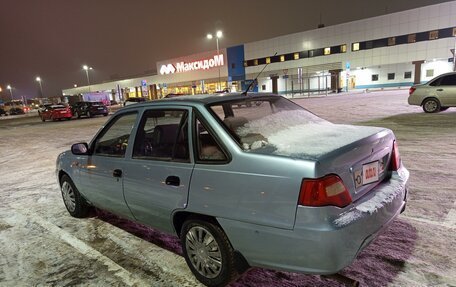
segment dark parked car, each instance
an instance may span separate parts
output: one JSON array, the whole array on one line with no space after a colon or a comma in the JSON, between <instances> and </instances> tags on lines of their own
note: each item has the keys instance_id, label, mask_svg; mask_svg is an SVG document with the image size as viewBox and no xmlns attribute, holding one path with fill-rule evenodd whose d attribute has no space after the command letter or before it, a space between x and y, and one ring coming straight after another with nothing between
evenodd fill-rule
<instances>
[{"instance_id":1,"label":"dark parked car","mask_svg":"<svg viewBox=\"0 0 456 287\"><path fill-rule=\"evenodd\" d=\"M52 120L52 121L64 119L69 120L72 118L72 113L70 107L60 104L56 104L58 105L51 105L44 108L45 109L40 112L40 117L43 122L46 120Z\"/></svg>"},{"instance_id":2,"label":"dark parked car","mask_svg":"<svg viewBox=\"0 0 456 287\"><path fill-rule=\"evenodd\" d=\"M132 105L120 110L103 126L90 143L78 143L58 156L56 170L65 206L73 217L85 217L90 207L94 206L179 236L181 240L183 254L189 267L199 281L208 286L224 286L233 280L249 266L253 266L315 274L333 274L349 265L364 248L404 210L409 173L402 163L393 132L387 128L340 125L329 123L283 97L264 94L210 95L185 96ZM261 103L250 105L245 102Z\"/></svg>"},{"instance_id":3,"label":"dark parked car","mask_svg":"<svg viewBox=\"0 0 456 287\"><path fill-rule=\"evenodd\" d=\"M24 110L22 108L16 107L14 107L9 110L9 115L18 115L25 114Z\"/></svg>"},{"instance_id":4,"label":"dark parked car","mask_svg":"<svg viewBox=\"0 0 456 287\"><path fill-rule=\"evenodd\" d=\"M77 102L72 108L74 117L80 118L82 116L92 117L98 115L100 115L107 116L109 112L107 107L101 102Z\"/></svg>"},{"instance_id":5,"label":"dark parked car","mask_svg":"<svg viewBox=\"0 0 456 287\"><path fill-rule=\"evenodd\" d=\"M6 111L2 108L0 108L0 116L6 115L5 116L7 115Z\"/></svg>"}]
</instances>

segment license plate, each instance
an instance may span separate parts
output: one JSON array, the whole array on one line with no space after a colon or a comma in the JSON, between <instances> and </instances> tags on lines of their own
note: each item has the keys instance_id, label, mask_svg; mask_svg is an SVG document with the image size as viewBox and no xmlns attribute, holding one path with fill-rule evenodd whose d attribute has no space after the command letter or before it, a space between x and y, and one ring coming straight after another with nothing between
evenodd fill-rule
<instances>
[{"instance_id":1,"label":"license plate","mask_svg":"<svg viewBox=\"0 0 456 287\"><path fill-rule=\"evenodd\" d=\"M65 111L60 111L61 114L65 114L67 112Z\"/></svg>"},{"instance_id":2,"label":"license plate","mask_svg":"<svg viewBox=\"0 0 456 287\"><path fill-rule=\"evenodd\" d=\"M98 110L103 110L103 107L99 107Z\"/></svg>"},{"instance_id":3,"label":"license plate","mask_svg":"<svg viewBox=\"0 0 456 287\"><path fill-rule=\"evenodd\" d=\"M377 161L371 163L363 165L363 169L362 176L363 181L362 183L363 185L371 183L378 181L379 177L378 173L379 171L379 162Z\"/></svg>"},{"instance_id":4,"label":"license plate","mask_svg":"<svg viewBox=\"0 0 456 287\"><path fill-rule=\"evenodd\" d=\"M377 161L371 163L363 165L361 169L357 170L354 172L354 176L355 188L357 189L362 186L371 183L378 181L379 175L378 175L381 171L381 164Z\"/></svg>"}]
</instances>

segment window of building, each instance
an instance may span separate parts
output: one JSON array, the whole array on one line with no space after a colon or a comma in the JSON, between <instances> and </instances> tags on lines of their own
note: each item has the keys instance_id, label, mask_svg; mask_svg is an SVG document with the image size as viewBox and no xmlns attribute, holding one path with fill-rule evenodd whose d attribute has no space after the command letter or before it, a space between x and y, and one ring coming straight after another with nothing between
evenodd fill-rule
<instances>
[{"instance_id":1,"label":"window of building","mask_svg":"<svg viewBox=\"0 0 456 287\"><path fill-rule=\"evenodd\" d=\"M271 63L271 59L272 58L268 57L266 59L266 64L270 64Z\"/></svg>"},{"instance_id":2,"label":"window of building","mask_svg":"<svg viewBox=\"0 0 456 287\"><path fill-rule=\"evenodd\" d=\"M405 72L404 75L404 79L410 79L412 77L412 73L410 70L409 72Z\"/></svg>"},{"instance_id":3,"label":"window of building","mask_svg":"<svg viewBox=\"0 0 456 287\"><path fill-rule=\"evenodd\" d=\"M378 81L379 75L377 74L372 74L372 81Z\"/></svg>"},{"instance_id":4,"label":"window of building","mask_svg":"<svg viewBox=\"0 0 456 287\"><path fill-rule=\"evenodd\" d=\"M416 41L416 34L412 34L408 35L408 43L415 43Z\"/></svg>"},{"instance_id":5,"label":"window of building","mask_svg":"<svg viewBox=\"0 0 456 287\"><path fill-rule=\"evenodd\" d=\"M265 91L266 89L266 85L262 85L262 90Z\"/></svg>"},{"instance_id":6,"label":"window of building","mask_svg":"<svg viewBox=\"0 0 456 287\"><path fill-rule=\"evenodd\" d=\"M297 60L299 59L299 53L294 53L294 59Z\"/></svg>"},{"instance_id":7,"label":"window of building","mask_svg":"<svg viewBox=\"0 0 456 287\"><path fill-rule=\"evenodd\" d=\"M427 70L426 71L426 77L433 77L434 75L434 70L433 69L429 69Z\"/></svg>"},{"instance_id":8,"label":"window of building","mask_svg":"<svg viewBox=\"0 0 456 287\"><path fill-rule=\"evenodd\" d=\"M324 55L330 55L331 53L331 48L329 47L325 48L324 49Z\"/></svg>"},{"instance_id":9,"label":"window of building","mask_svg":"<svg viewBox=\"0 0 456 287\"><path fill-rule=\"evenodd\" d=\"M373 47L373 41L366 41L365 44L365 49L372 49Z\"/></svg>"},{"instance_id":10,"label":"window of building","mask_svg":"<svg viewBox=\"0 0 456 287\"><path fill-rule=\"evenodd\" d=\"M258 64L258 59L255 59L254 61L254 65L257 66Z\"/></svg>"},{"instance_id":11,"label":"window of building","mask_svg":"<svg viewBox=\"0 0 456 287\"><path fill-rule=\"evenodd\" d=\"M340 46L340 52L342 53L346 53L347 49L347 45L345 44L344 44Z\"/></svg>"},{"instance_id":12,"label":"window of building","mask_svg":"<svg viewBox=\"0 0 456 287\"><path fill-rule=\"evenodd\" d=\"M360 47L360 44L358 43L353 43L352 46L352 51L359 51Z\"/></svg>"},{"instance_id":13,"label":"window of building","mask_svg":"<svg viewBox=\"0 0 456 287\"><path fill-rule=\"evenodd\" d=\"M433 40L438 39L439 35L439 31L437 30L433 30L435 31L430 31L429 34L429 40Z\"/></svg>"},{"instance_id":14,"label":"window of building","mask_svg":"<svg viewBox=\"0 0 456 287\"><path fill-rule=\"evenodd\" d=\"M247 61L244 61L244 67L247 67L248 65Z\"/></svg>"},{"instance_id":15,"label":"window of building","mask_svg":"<svg viewBox=\"0 0 456 287\"><path fill-rule=\"evenodd\" d=\"M394 80L395 78L395 73L388 73L387 75L387 79L390 80Z\"/></svg>"},{"instance_id":16,"label":"window of building","mask_svg":"<svg viewBox=\"0 0 456 287\"><path fill-rule=\"evenodd\" d=\"M283 55L280 56L280 61L283 62L285 61L285 56Z\"/></svg>"},{"instance_id":17,"label":"window of building","mask_svg":"<svg viewBox=\"0 0 456 287\"><path fill-rule=\"evenodd\" d=\"M453 28L453 33L452 34L455 38L456 36L456 28Z\"/></svg>"},{"instance_id":18,"label":"window of building","mask_svg":"<svg viewBox=\"0 0 456 287\"><path fill-rule=\"evenodd\" d=\"M388 38L388 46L392 46L396 44L396 37L392 37Z\"/></svg>"}]
</instances>

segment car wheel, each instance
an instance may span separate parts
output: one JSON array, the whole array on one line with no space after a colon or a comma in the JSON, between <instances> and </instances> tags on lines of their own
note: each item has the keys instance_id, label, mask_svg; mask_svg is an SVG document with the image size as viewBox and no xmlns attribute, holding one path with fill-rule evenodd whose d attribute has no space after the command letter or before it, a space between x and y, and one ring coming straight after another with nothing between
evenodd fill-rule
<instances>
[{"instance_id":1,"label":"car wheel","mask_svg":"<svg viewBox=\"0 0 456 287\"><path fill-rule=\"evenodd\" d=\"M235 279L238 275L235 265L235 258L233 249L226 235L220 227L214 224L201 220L194 219L186 221L183 225L181 235L181 241L183 253L187 264L197 279L206 286L224 286Z\"/></svg>"},{"instance_id":2,"label":"car wheel","mask_svg":"<svg viewBox=\"0 0 456 287\"><path fill-rule=\"evenodd\" d=\"M433 98L427 98L423 103L423 108L424 112L429 113L435 113L440 111L440 103L437 99Z\"/></svg>"},{"instance_id":3,"label":"car wheel","mask_svg":"<svg viewBox=\"0 0 456 287\"><path fill-rule=\"evenodd\" d=\"M104 117L108 116L108 113L106 113L102 115L106 116Z\"/></svg>"},{"instance_id":4,"label":"car wheel","mask_svg":"<svg viewBox=\"0 0 456 287\"><path fill-rule=\"evenodd\" d=\"M442 107L441 106L440 111L444 111L448 109L450 107Z\"/></svg>"},{"instance_id":5,"label":"car wheel","mask_svg":"<svg viewBox=\"0 0 456 287\"><path fill-rule=\"evenodd\" d=\"M86 217L90 209L89 205L83 197L82 197L72 181L67 175L63 175L61 179L61 191L64 203L66 208L72 217L81 218Z\"/></svg>"}]
</instances>

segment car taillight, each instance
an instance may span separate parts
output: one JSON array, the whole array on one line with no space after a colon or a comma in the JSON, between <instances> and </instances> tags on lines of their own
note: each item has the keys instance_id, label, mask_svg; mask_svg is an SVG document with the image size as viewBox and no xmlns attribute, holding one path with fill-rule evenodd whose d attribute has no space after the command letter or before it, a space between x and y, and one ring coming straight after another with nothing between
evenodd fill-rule
<instances>
[{"instance_id":1,"label":"car taillight","mask_svg":"<svg viewBox=\"0 0 456 287\"><path fill-rule=\"evenodd\" d=\"M344 207L350 204L352 201L351 195L340 177L336 175L328 175L318 179L304 179L302 183L299 198L298 205L309 206L331 206Z\"/></svg>"},{"instance_id":2,"label":"car taillight","mask_svg":"<svg viewBox=\"0 0 456 287\"><path fill-rule=\"evenodd\" d=\"M391 160L391 170L393 171L397 171L401 165L401 159L396 141L395 142L394 140L393 145Z\"/></svg>"},{"instance_id":3,"label":"car taillight","mask_svg":"<svg viewBox=\"0 0 456 287\"><path fill-rule=\"evenodd\" d=\"M409 91L409 95L412 95L413 93L416 89L417 88L413 86L411 87L410 87Z\"/></svg>"}]
</instances>

